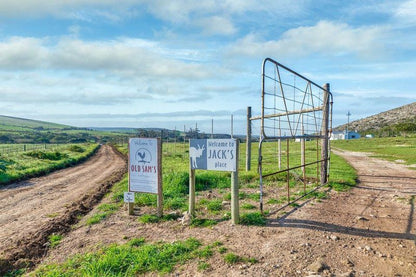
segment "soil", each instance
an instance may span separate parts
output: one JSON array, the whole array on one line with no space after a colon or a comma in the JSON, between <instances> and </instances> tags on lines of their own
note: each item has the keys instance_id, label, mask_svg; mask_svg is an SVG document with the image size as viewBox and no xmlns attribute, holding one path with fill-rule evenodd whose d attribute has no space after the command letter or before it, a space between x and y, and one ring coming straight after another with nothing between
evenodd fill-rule
<instances>
[{"instance_id":1,"label":"soil","mask_svg":"<svg viewBox=\"0 0 416 277\"><path fill-rule=\"evenodd\" d=\"M101 200L103 196L114 183L120 180L126 171L126 162L122 155L110 146L105 145L100 147L96 154L85 162L77 166L57 171L44 177L35 178L9 185L0 189L0 274L11 268L25 265L29 266L38 261L48 250L48 236L54 233L61 234L70 231L71 225L77 222L80 216L88 212Z\"/></svg>"},{"instance_id":2,"label":"soil","mask_svg":"<svg viewBox=\"0 0 416 277\"><path fill-rule=\"evenodd\" d=\"M211 267L203 271L198 270L198 260L194 260L183 265L179 265L171 275L176 276L416 276L416 259L414 206L416 191L416 171L408 169L405 165L375 159L364 153L337 151L357 169L359 177L358 185L347 192L328 191L329 198L320 200L308 200L295 208L288 208L285 212L270 216L265 227L233 225L227 220L208 228L194 228L170 221L156 224L145 224L137 222L137 216L128 216L126 207L100 223L89 227L84 223L89 214L77 224L63 239L59 246L49 251L41 263L62 262L74 254L89 252L111 243L124 243L129 239L142 236L147 242L162 241L172 241L194 237L207 245L219 241L231 252L243 257L254 258L259 262L254 263L244 262L229 265L224 260L224 254L216 253L206 261ZM15 209L9 208L2 216L14 217ZM12 235L21 237L22 227L17 227ZM149 208L141 208L138 214L152 212ZM46 190L44 196L38 199L46 202L48 195ZM58 209L56 209L42 214L55 213ZM0 202L3 206L4 197ZM158 275L152 272L148 275ZM97 212L93 209L90 214ZM32 225L25 227L31 229ZM37 216L37 211L32 216Z\"/></svg>"}]
</instances>

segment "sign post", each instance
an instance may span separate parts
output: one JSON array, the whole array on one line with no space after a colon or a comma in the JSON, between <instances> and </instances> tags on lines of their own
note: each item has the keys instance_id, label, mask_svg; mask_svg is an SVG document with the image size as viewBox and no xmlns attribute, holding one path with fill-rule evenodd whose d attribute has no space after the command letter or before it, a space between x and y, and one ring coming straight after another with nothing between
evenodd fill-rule
<instances>
[{"instance_id":1,"label":"sign post","mask_svg":"<svg viewBox=\"0 0 416 277\"><path fill-rule=\"evenodd\" d=\"M140 192L157 194L157 212L158 216L162 216L163 212L162 173L161 159L162 151L161 147L162 147L160 138L130 138L129 141L129 192ZM129 203L129 215L133 214L133 207L134 203Z\"/></svg>"},{"instance_id":2,"label":"sign post","mask_svg":"<svg viewBox=\"0 0 416 277\"><path fill-rule=\"evenodd\" d=\"M238 140L234 139L192 139L190 142L189 154L190 160L190 170L189 193L189 212L192 216L195 212L195 170L198 169L206 170L225 171L232 172L231 181L232 186L231 191L232 197L231 202L232 210L231 212L233 225L239 223L238 173Z\"/></svg>"}]
</instances>

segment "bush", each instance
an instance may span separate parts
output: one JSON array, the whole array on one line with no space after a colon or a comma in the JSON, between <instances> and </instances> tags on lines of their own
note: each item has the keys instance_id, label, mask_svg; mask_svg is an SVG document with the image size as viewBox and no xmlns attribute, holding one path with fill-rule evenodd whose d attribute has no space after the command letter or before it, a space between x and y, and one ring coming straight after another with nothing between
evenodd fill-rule
<instances>
[{"instance_id":1,"label":"bush","mask_svg":"<svg viewBox=\"0 0 416 277\"><path fill-rule=\"evenodd\" d=\"M40 159L55 160L60 160L66 158L68 158L68 155L57 151L53 152L34 151L30 151L32 152L25 153L25 155L36 158Z\"/></svg>"},{"instance_id":2,"label":"bush","mask_svg":"<svg viewBox=\"0 0 416 277\"><path fill-rule=\"evenodd\" d=\"M71 145L68 149L70 150L68 151L80 153L86 152L84 151L86 150L78 145Z\"/></svg>"}]
</instances>

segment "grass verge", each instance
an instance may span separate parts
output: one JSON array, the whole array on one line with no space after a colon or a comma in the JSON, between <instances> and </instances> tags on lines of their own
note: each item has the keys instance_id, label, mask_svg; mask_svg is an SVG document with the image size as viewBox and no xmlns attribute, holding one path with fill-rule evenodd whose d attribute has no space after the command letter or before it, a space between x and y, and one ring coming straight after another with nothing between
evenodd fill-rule
<instances>
[{"instance_id":1,"label":"grass verge","mask_svg":"<svg viewBox=\"0 0 416 277\"><path fill-rule=\"evenodd\" d=\"M52 152L44 151L19 152L7 154L2 154L0 157L0 186L8 184L12 182L22 180L47 174L55 170L71 166L86 160L98 150L99 146L98 144L83 144L79 145L67 144L61 146Z\"/></svg>"},{"instance_id":2,"label":"grass verge","mask_svg":"<svg viewBox=\"0 0 416 277\"><path fill-rule=\"evenodd\" d=\"M134 276L151 272L166 273L172 272L176 265L181 264L193 258L208 254L205 248L202 252L198 251L201 245L199 241L193 238L190 238L186 240L169 243L162 242L150 244L146 243L143 239L134 239L123 245L118 245L114 244L107 247L103 248L97 252L81 255L77 255L68 259L65 263L59 264L53 264L42 266L30 274L30 276ZM204 264L201 269L207 267Z\"/></svg>"}]
</instances>

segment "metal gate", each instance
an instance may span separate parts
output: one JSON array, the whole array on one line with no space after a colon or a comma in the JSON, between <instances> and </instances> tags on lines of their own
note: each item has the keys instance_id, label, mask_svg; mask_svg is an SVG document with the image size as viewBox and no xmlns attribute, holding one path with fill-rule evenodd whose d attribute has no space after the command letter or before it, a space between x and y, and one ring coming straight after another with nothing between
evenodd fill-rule
<instances>
[{"instance_id":1,"label":"metal gate","mask_svg":"<svg viewBox=\"0 0 416 277\"><path fill-rule=\"evenodd\" d=\"M300 74L267 57L263 62L262 71L261 116L249 117L249 122L260 120L260 129L258 161L258 170L260 178L260 208L263 212L263 204L264 186L266 181L285 183L286 196L286 206L296 201L326 184L329 176L329 167L330 151L329 138L332 127L332 107L333 99L328 83L322 87Z\"/></svg>"}]
</instances>

